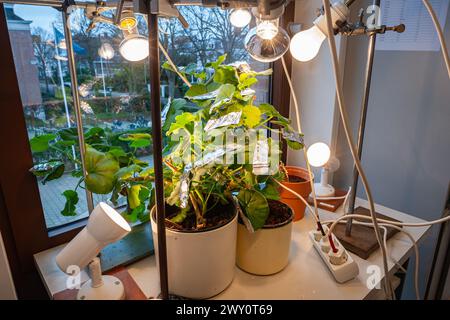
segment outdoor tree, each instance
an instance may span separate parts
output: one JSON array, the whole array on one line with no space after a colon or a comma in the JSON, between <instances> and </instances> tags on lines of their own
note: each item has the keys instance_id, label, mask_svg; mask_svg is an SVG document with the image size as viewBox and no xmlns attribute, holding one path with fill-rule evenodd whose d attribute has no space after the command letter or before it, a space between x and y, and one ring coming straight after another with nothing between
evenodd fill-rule
<instances>
[{"instance_id":1,"label":"outdoor tree","mask_svg":"<svg viewBox=\"0 0 450 320\"><path fill-rule=\"evenodd\" d=\"M47 31L41 27L37 27L32 29L32 41L34 52L35 57L37 58L38 66L40 77L44 79L45 83L46 93L49 94L49 80L54 84L56 84L52 76L53 73L52 70L54 68L55 62L54 56L55 56L54 40L51 34Z\"/></svg>"}]
</instances>

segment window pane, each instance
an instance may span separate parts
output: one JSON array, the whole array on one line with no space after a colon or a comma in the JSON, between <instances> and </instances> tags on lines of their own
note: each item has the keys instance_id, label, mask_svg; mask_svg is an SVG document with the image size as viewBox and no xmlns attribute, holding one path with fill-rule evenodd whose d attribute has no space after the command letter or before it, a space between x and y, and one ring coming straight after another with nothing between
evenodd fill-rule
<instances>
[{"instance_id":1,"label":"window pane","mask_svg":"<svg viewBox=\"0 0 450 320\"><path fill-rule=\"evenodd\" d=\"M27 5L20 5L4 4L10 38L26 123L28 134L30 140L37 136L48 136L54 134L59 130L76 127L74 116L71 94L70 81L65 50L55 46L55 38L61 38L62 29L57 27L62 24L60 12L52 8ZM44 183L39 183L40 196L44 211L46 224L49 229L81 219L87 216L87 211L84 190L80 188L76 189L80 200L76 206L76 211L81 213L75 216L63 216L61 212L65 205L65 197L61 194L68 189L75 189L78 179L70 174L80 166L74 166L71 161L64 161L64 173L61 178ZM56 154L53 149L33 151L33 159L35 164L43 163L52 159ZM71 150L71 156L80 161L78 148L75 144Z\"/></svg>"}]
</instances>

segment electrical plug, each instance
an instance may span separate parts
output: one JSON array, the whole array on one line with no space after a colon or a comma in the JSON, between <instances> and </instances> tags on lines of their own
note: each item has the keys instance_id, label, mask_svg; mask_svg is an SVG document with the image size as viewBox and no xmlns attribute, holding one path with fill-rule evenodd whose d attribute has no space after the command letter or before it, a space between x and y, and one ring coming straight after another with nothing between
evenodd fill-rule
<instances>
[{"instance_id":1,"label":"electrical plug","mask_svg":"<svg viewBox=\"0 0 450 320\"><path fill-rule=\"evenodd\" d=\"M348 259L348 255L344 248L342 246L335 248L337 249L337 253L332 250L328 253L329 259L331 264L336 265L342 265L346 263Z\"/></svg>"}]
</instances>

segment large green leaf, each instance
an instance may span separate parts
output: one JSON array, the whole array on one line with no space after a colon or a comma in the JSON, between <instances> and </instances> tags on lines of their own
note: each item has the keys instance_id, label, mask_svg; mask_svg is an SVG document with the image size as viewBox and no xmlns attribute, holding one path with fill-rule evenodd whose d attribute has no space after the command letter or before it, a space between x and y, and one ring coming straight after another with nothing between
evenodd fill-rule
<instances>
[{"instance_id":1,"label":"large green leaf","mask_svg":"<svg viewBox=\"0 0 450 320\"><path fill-rule=\"evenodd\" d=\"M255 190L247 190L245 189L240 191L237 197L239 201L241 207L248 218L252 224L254 230L261 229L264 225L266 221L269 214L269 207L266 198L259 192Z\"/></svg>"},{"instance_id":2,"label":"large green leaf","mask_svg":"<svg viewBox=\"0 0 450 320\"><path fill-rule=\"evenodd\" d=\"M64 208L60 213L64 216L75 216L76 214L76 204L78 203L79 199L77 192L76 192L72 190L67 190L62 193L62 195L66 198L66 202Z\"/></svg>"},{"instance_id":3,"label":"large green leaf","mask_svg":"<svg viewBox=\"0 0 450 320\"><path fill-rule=\"evenodd\" d=\"M54 134L46 134L38 136L37 136L31 139L30 142L31 150L34 152L44 152L48 150L49 148L49 143L53 140L55 140L57 136Z\"/></svg>"},{"instance_id":4,"label":"large green leaf","mask_svg":"<svg viewBox=\"0 0 450 320\"><path fill-rule=\"evenodd\" d=\"M111 192L114 186L115 180L116 180L115 175L119 169L119 163L112 155L98 151L91 147L87 146L85 158L86 167L87 175L85 181L87 189L95 193L102 194L107 194Z\"/></svg>"}]
</instances>

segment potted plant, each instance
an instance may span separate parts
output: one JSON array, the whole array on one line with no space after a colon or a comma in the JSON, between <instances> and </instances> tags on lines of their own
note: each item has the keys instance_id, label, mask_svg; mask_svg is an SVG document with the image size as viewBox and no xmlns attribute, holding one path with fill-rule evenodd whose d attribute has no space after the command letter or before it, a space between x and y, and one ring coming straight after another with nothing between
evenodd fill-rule
<instances>
[{"instance_id":1,"label":"potted plant","mask_svg":"<svg viewBox=\"0 0 450 320\"><path fill-rule=\"evenodd\" d=\"M269 123L278 124L282 129L283 138L294 149L302 149L301 136L291 128L289 120L283 117L269 104L253 105L256 92L250 88L258 81L256 76L269 75L269 71L259 73L252 71L246 63L223 64L226 56L221 56L217 61L206 64L206 70L190 74L197 80L186 93L183 104L196 104L199 111L178 113L167 132L169 153L164 159L166 166L164 186L167 206L166 225L169 288L172 293L191 298L206 298L218 294L230 284L233 278L236 255L236 240L239 247L248 249L238 251L237 260L240 267L247 271L259 273L242 263L247 255L252 260L270 259L263 250L253 251L249 249L255 240L254 236L246 237L247 233L253 232L257 235L271 229L283 229L285 240L278 251L270 250L275 255L282 251L283 262L272 268L269 274L280 270L288 260L284 258L289 249L292 214L288 207L279 202L279 192L276 180L283 181L283 173L278 170L280 148L273 138L267 138L267 131L281 132L270 127ZM263 161L257 165L251 161L259 153L257 148L270 149L265 158L275 157L277 162L271 166ZM155 240L157 230L153 208L151 218ZM259 128L264 132L255 139L249 139ZM167 114L175 114L170 105Z\"/></svg>"},{"instance_id":2,"label":"potted plant","mask_svg":"<svg viewBox=\"0 0 450 320\"><path fill-rule=\"evenodd\" d=\"M288 166L281 165L281 168L285 174L285 178L282 184L292 190L299 194L306 200L307 200L311 192L312 192L309 172L305 169L300 167ZM283 188L282 187L280 191L281 201L288 205L293 209L294 213L294 222L303 219L306 206L298 197L289 191Z\"/></svg>"}]
</instances>

